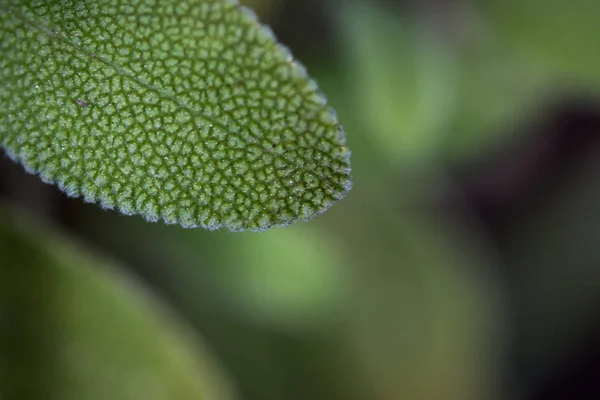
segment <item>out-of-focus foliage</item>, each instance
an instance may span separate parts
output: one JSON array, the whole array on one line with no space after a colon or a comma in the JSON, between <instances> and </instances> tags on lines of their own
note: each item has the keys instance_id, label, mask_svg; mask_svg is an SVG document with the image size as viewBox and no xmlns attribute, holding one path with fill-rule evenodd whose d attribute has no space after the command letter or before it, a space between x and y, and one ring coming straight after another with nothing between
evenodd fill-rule
<instances>
[{"instance_id":1,"label":"out-of-focus foliage","mask_svg":"<svg viewBox=\"0 0 600 400\"><path fill-rule=\"evenodd\" d=\"M93 399L97 400L140 399L234 399L231 390L217 369L211 357L200 345L197 338L164 307L107 261L90 256L81 248L55 232L3 205L0 215L0 398L29 400L40 399Z\"/></svg>"},{"instance_id":2,"label":"out-of-focus foliage","mask_svg":"<svg viewBox=\"0 0 600 400\"><path fill-rule=\"evenodd\" d=\"M446 156L458 160L497 143L516 125L544 105L539 99L548 85L548 75L541 75L522 59L509 54L488 25L477 23L468 18L476 10L466 10L458 21L443 21L452 26L438 26L442 17L415 13L402 14L390 12L390 5L352 0L342 3L336 10L339 29L339 41L345 55L346 73L346 90L352 93L348 98L349 108L362 110L356 117L368 133L369 138L382 154L395 165L399 163L408 168L430 166Z\"/></svg>"},{"instance_id":3,"label":"out-of-focus foliage","mask_svg":"<svg viewBox=\"0 0 600 400\"><path fill-rule=\"evenodd\" d=\"M485 22L493 28L498 39L504 42L519 57L524 59L537 69L538 73L549 74L562 84L577 83L582 88L591 83L597 90L600 86L600 51L598 51L598 38L600 34L600 25L597 18L600 13L600 3L595 0L574 0L568 3L560 0L483 0L472 2L474 7L480 12Z\"/></svg>"},{"instance_id":4,"label":"out-of-focus foliage","mask_svg":"<svg viewBox=\"0 0 600 400\"><path fill-rule=\"evenodd\" d=\"M315 217L343 197L351 188L349 152L339 123L314 82L286 48L278 44L270 29L259 24L254 13L230 0L188 0L176 4L127 0L41 2L1 0L0 6L0 145L29 171L58 186L67 193L127 214L140 214L150 221L162 220L187 227L222 228L260 231Z\"/></svg>"},{"instance_id":5,"label":"out-of-focus foliage","mask_svg":"<svg viewBox=\"0 0 600 400\"><path fill-rule=\"evenodd\" d=\"M322 324L335 311L346 292L345 261L342 250L331 234L317 227L299 226L298 228L265 234L261 236L247 234L235 243L237 251L231 255L230 268L219 275L217 283L225 296L234 302L234 306L244 315L250 315L276 325L284 324L296 328L308 325ZM296 256L288 258L291 253Z\"/></svg>"},{"instance_id":6,"label":"out-of-focus foliage","mask_svg":"<svg viewBox=\"0 0 600 400\"><path fill-rule=\"evenodd\" d=\"M426 162L439 153L457 102L457 88L458 82L456 58L451 52L451 48L443 43L410 16L401 17L369 3L351 1L339 7L336 13L340 30L340 41L345 55L344 62L347 66L348 89L354 94L350 98L351 106L362 111L356 116L364 122L372 140L382 154L394 164L399 163L411 164Z\"/></svg>"},{"instance_id":7,"label":"out-of-focus foliage","mask_svg":"<svg viewBox=\"0 0 600 400\"><path fill-rule=\"evenodd\" d=\"M342 245L334 234L321 225L310 227L305 225L258 235L245 233L232 235L224 232L176 231L161 225L150 228L140 220L123 228L123 236L110 237L109 233L117 221L103 217L85 222L94 225L99 240L108 242L124 251L130 246L136 246L137 235L142 235L148 243L161 243L159 248L143 247L142 252L151 258L156 257L168 259L178 274L184 274L187 278L176 282L179 287L175 296L189 296L190 301L202 291L214 292L223 304L224 308L251 322L272 327L286 331L309 330L335 320L346 297L349 285L346 268L347 261Z\"/></svg>"},{"instance_id":8,"label":"out-of-focus foliage","mask_svg":"<svg viewBox=\"0 0 600 400\"><path fill-rule=\"evenodd\" d=\"M460 65L456 112L451 125L447 131L447 150L449 158L459 162L495 148L510 140L519 139L515 134L515 130L529 119L534 118L546 105L548 92L552 92L551 81L547 75L541 74L523 59L513 56L497 39L495 34L487 24L477 24L466 17L463 36L453 46L453 52L458 52Z\"/></svg>"},{"instance_id":9,"label":"out-of-focus foliage","mask_svg":"<svg viewBox=\"0 0 600 400\"><path fill-rule=\"evenodd\" d=\"M359 358L361 375L366 379L372 391L368 398L384 399L413 398L442 399L494 399L498 394L493 391L493 381L502 367L495 363L498 349L502 348L504 316L491 270L492 266L479 238L471 237L443 214L424 215L426 210L404 204L402 200L396 200L395 207L390 203L372 215L378 222L361 221L360 228L369 232L369 239L364 241L354 235L344 235L349 239L356 280L351 298L353 327L351 336ZM461 367L456 369L455 360L461 360ZM395 223L384 223L388 217Z\"/></svg>"}]
</instances>

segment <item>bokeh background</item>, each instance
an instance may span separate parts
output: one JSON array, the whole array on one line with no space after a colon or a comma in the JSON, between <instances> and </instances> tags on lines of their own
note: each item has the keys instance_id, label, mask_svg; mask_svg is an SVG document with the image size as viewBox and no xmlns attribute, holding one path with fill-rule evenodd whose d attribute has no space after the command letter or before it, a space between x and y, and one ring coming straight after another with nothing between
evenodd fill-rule
<instances>
[{"instance_id":1,"label":"bokeh background","mask_svg":"<svg viewBox=\"0 0 600 400\"><path fill-rule=\"evenodd\" d=\"M262 233L211 232L149 223L72 199L26 173L3 154L0 164L0 314L0 399L158 399L233 398L253 400L391 400L600 399L600 35L600 2L596 0L301 0L245 0L309 69L343 122L352 154L354 187L348 197L312 221Z\"/></svg>"}]
</instances>

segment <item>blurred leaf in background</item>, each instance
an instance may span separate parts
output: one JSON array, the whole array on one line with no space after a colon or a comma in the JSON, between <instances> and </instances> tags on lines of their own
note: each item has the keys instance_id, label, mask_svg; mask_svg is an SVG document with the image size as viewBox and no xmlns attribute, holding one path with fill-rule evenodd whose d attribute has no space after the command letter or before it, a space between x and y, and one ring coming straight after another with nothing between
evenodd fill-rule
<instances>
[{"instance_id":1,"label":"blurred leaf in background","mask_svg":"<svg viewBox=\"0 0 600 400\"><path fill-rule=\"evenodd\" d=\"M447 132L446 150L448 159L452 162L464 163L484 157L494 157L498 148L514 141L523 140L518 135L518 128L528 120L537 116L548 104L549 96L552 92L548 76L540 74L535 68L522 59L512 54L497 39L486 22L478 19L470 9L463 10L462 35L453 45L454 49L459 55L459 83L457 87L457 111Z\"/></svg>"},{"instance_id":2,"label":"blurred leaf in background","mask_svg":"<svg viewBox=\"0 0 600 400\"><path fill-rule=\"evenodd\" d=\"M445 212L417 204L415 198L393 196L388 199L367 196L353 203L353 212L362 216L338 232L344 239L348 251L354 284L350 302L348 318L352 327L348 332L361 377L368 383L370 398L377 399L424 398L429 399L500 399L511 394L510 382L501 379L504 362L502 358L507 320L503 310L500 282L494 272L494 261L478 228L455 221ZM377 211L365 212L375 206Z\"/></svg>"},{"instance_id":3,"label":"blurred leaf in background","mask_svg":"<svg viewBox=\"0 0 600 400\"><path fill-rule=\"evenodd\" d=\"M510 141L523 140L516 133L523 133L522 126L532 119L537 118L559 98L564 95L585 97L600 93L600 53L597 48L597 39L600 35L600 27L595 16L600 12L599 2L592 0L578 0L568 3L560 1L518 0L483 0L477 1L458 2L461 33L457 48L461 55L460 110L453 126L448 148L450 157L458 163L473 158L480 158L479 154L496 154L494 149Z\"/></svg>"},{"instance_id":4,"label":"blurred leaf in background","mask_svg":"<svg viewBox=\"0 0 600 400\"><path fill-rule=\"evenodd\" d=\"M0 399L112 399L234 399L233 392L217 367L215 361L201 345L196 337L163 306L106 261L92 256L57 233L8 207L3 205L0 211L0 341Z\"/></svg>"},{"instance_id":5,"label":"blurred leaf in background","mask_svg":"<svg viewBox=\"0 0 600 400\"><path fill-rule=\"evenodd\" d=\"M225 295L234 302L233 306L239 309L242 316L252 316L261 322L280 327L290 326L293 330L325 323L334 316L346 293L347 282L345 282L343 251L333 237L318 225L312 227L302 225L295 229L288 229L259 236L255 235L247 235L237 238L230 238L229 242L237 249L228 262L231 267L219 275L217 283Z\"/></svg>"},{"instance_id":6,"label":"blurred leaf in background","mask_svg":"<svg viewBox=\"0 0 600 400\"><path fill-rule=\"evenodd\" d=\"M347 89L351 94L348 98L366 130L365 134L369 136L380 152L394 167L400 163L409 166L431 162L432 157L438 155L443 138L447 133L449 121L455 111L458 80L456 58L447 46L412 15L400 15L375 4L357 1L342 2L335 10L338 20L340 42L344 56L347 78Z\"/></svg>"},{"instance_id":7,"label":"blurred leaf in background","mask_svg":"<svg viewBox=\"0 0 600 400\"><path fill-rule=\"evenodd\" d=\"M586 90L586 85L591 85L597 90L600 86L600 51L598 51L598 37L600 37L600 25L597 20L600 13L600 2L593 0L575 0L568 2L557 0L484 0L472 2L474 7L491 27L499 40L518 56L534 66L539 74L550 75L558 84L576 85L578 90Z\"/></svg>"},{"instance_id":8,"label":"blurred leaf in background","mask_svg":"<svg viewBox=\"0 0 600 400\"><path fill-rule=\"evenodd\" d=\"M520 58L510 53L496 37L485 20L478 19L474 10L461 2L451 3L437 7L399 7L394 3L348 0L330 7L336 16L337 33L343 59L346 95L338 107L343 121L356 119L368 140L395 166L408 171L417 167L421 169L439 165L445 159L462 161L513 138L514 128L536 112L545 104L541 100L547 88L548 79ZM362 150L358 145L355 153Z\"/></svg>"}]
</instances>

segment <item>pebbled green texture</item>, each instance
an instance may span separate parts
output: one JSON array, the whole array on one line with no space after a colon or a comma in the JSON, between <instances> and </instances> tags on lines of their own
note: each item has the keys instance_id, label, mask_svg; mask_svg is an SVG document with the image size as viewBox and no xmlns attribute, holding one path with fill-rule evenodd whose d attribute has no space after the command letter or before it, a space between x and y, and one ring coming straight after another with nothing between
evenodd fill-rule
<instances>
[{"instance_id":1,"label":"pebbled green texture","mask_svg":"<svg viewBox=\"0 0 600 400\"><path fill-rule=\"evenodd\" d=\"M279 45L271 31L258 22L253 12L231 0L106 0L22 1L0 0L0 142L11 158L23 164L29 172L39 174L45 182L57 184L66 193L126 214L140 214L150 221L161 220L189 227L222 228L258 231L312 218L339 200L351 189L349 152L341 125L316 85L286 47Z\"/></svg>"}]
</instances>

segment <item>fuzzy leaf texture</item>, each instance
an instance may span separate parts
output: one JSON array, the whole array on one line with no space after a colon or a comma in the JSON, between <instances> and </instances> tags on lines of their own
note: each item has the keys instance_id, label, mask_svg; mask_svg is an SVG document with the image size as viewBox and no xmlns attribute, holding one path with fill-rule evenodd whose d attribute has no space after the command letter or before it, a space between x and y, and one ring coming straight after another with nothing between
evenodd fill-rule
<instances>
[{"instance_id":1,"label":"fuzzy leaf texture","mask_svg":"<svg viewBox=\"0 0 600 400\"><path fill-rule=\"evenodd\" d=\"M110 0L20 1L0 0L0 142L11 158L23 164L29 172L39 174L45 182L54 183L71 196L82 196L86 202L99 202L103 207L183 226L257 231L312 218L343 197L351 188L349 152L345 144L344 133L332 109L304 69L248 9L231 0Z\"/></svg>"}]
</instances>

